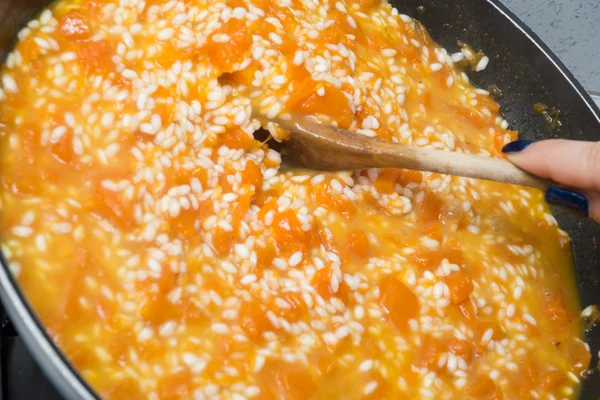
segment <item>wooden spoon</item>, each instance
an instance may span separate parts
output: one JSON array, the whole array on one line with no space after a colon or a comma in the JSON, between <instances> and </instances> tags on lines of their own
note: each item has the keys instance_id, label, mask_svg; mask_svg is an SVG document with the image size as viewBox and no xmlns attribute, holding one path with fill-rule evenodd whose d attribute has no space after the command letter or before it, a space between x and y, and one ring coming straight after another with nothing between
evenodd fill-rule
<instances>
[{"instance_id":1,"label":"wooden spoon","mask_svg":"<svg viewBox=\"0 0 600 400\"><path fill-rule=\"evenodd\" d=\"M291 139L283 141L282 154L286 160L300 166L312 169L333 171L340 170L355 170L388 167L432 172L538 188L543 190L556 184L552 181L529 174L508 161L503 159L472 155L463 153L423 148L392 143L369 137L320 122L309 116L294 114L287 118L278 117L272 121L291 133Z\"/></svg>"}]
</instances>

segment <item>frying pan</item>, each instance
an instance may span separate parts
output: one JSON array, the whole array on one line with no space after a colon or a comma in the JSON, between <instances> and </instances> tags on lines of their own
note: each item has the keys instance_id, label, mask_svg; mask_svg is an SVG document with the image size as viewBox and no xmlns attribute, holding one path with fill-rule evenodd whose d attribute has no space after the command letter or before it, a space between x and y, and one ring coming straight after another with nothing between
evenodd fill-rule
<instances>
[{"instance_id":1,"label":"frying pan","mask_svg":"<svg viewBox=\"0 0 600 400\"><path fill-rule=\"evenodd\" d=\"M390 0L400 12L418 18L428 29L433 38L450 52L458 51L457 40L470 44L474 49L483 49L491 61L486 71L470 76L473 82L483 88L493 83L502 90L503 96L499 101L506 119L512 128L520 131L522 138L535 140L559 137L578 140L600 140L600 111L589 96L562 63L530 29L497 0ZM4 257L0 254L0 297L15 327L38 363L63 396L68 399L99 399L51 340L10 273ZM592 304L600 304L600 226L591 221L564 215L557 215L561 227L569 232L573 240L573 247L582 307ZM47 4L49 0L0 0L0 59L4 59L13 44L17 32ZM549 128L541 117L534 112L532 106L536 102L560 109L562 126L559 130ZM583 400L595 400L600 392L600 378L595 374L584 382L581 396ZM593 357L592 365L596 365L600 348L600 328L587 333Z\"/></svg>"}]
</instances>

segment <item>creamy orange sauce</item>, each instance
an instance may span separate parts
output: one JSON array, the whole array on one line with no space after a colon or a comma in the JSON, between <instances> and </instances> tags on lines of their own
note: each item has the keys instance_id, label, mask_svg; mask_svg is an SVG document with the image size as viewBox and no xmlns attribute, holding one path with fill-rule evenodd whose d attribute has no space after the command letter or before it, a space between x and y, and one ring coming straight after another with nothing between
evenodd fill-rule
<instances>
[{"instance_id":1,"label":"creamy orange sauce","mask_svg":"<svg viewBox=\"0 0 600 400\"><path fill-rule=\"evenodd\" d=\"M477 399L574 399L591 355L582 338L568 236L559 229L539 191L435 174L390 169L329 173L282 168L280 155L252 135L261 126L252 111L268 118L291 112L317 114L326 122L394 142L499 157L503 145L517 136L501 117L497 103L454 67L469 52L448 55L410 18L400 15L388 4L368 0L329 2L252 0L202 1L60 0L28 25L3 68L0 98L1 247L23 289L56 342L101 396L110 399L249 398L272 399L462 398ZM287 134L269 123L266 127L277 140Z\"/></svg>"}]
</instances>

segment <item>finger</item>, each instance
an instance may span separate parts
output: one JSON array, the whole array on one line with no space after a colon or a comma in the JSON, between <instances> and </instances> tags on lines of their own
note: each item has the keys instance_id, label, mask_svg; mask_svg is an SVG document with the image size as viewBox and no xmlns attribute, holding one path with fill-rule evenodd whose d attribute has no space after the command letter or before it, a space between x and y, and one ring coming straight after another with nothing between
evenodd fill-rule
<instances>
[{"instance_id":1,"label":"finger","mask_svg":"<svg viewBox=\"0 0 600 400\"><path fill-rule=\"evenodd\" d=\"M541 177L549 178L561 184L571 187L594 191L600 191L600 143L596 142L575 141L556 139L550 139L536 142L522 141L517 141L507 144L503 149L509 160L521 168Z\"/></svg>"},{"instance_id":2,"label":"finger","mask_svg":"<svg viewBox=\"0 0 600 400\"><path fill-rule=\"evenodd\" d=\"M565 188L552 186L545 190L544 195L546 202L562 211L572 214L594 218L596 216L598 209L597 205L600 200L597 192L586 193L584 194Z\"/></svg>"},{"instance_id":3,"label":"finger","mask_svg":"<svg viewBox=\"0 0 600 400\"><path fill-rule=\"evenodd\" d=\"M572 189L561 187L550 187L544 192L547 203L569 213L587 216L600 223L600 144L595 142L571 141L555 139L536 142L524 141L517 141L507 144L503 149L509 160L525 170L542 177L549 178Z\"/></svg>"}]
</instances>

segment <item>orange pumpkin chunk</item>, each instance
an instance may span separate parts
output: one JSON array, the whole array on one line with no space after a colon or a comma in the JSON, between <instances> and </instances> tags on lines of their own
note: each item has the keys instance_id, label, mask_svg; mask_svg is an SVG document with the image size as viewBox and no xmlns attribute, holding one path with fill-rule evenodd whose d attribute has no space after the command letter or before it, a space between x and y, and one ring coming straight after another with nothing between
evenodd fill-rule
<instances>
[{"instance_id":1,"label":"orange pumpkin chunk","mask_svg":"<svg viewBox=\"0 0 600 400\"><path fill-rule=\"evenodd\" d=\"M455 339L453 338L445 342L448 349L451 353L455 355L464 359L468 363L472 359L473 346L469 342L465 340Z\"/></svg>"},{"instance_id":2,"label":"orange pumpkin chunk","mask_svg":"<svg viewBox=\"0 0 600 400\"><path fill-rule=\"evenodd\" d=\"M264 366L258 378L261 389L261 395L269 399L277 399L284 398L292 400L305 400L311 398L317 391L317 387L310 373L302 366L298 364L290 364L282 362L273 362Z\"/></svg>"},{"instance_id":3,"label":"orange pumpkin chunk","mask_svg":"<svg viewBox=\"0 0 600 400\"><path fill-rule=\"evenodd\" d=\"M429 369L430 370L437 371L441 369L439 366L439 360L442 354L447 350L446 346L442 340L433 336L427 335L422 340L422 342L418 352L417 359L418 365Z\"/></svg>"},{"instance_id":4,"label":"orange pumpkin chunk","mask_svg":"<svg viewBox=\"0 0 600 400\"><path fill-rule=\"evenodd\" d=\"M305 252L310 242L310 235L302 229L302 225L293 210L289 209L281 213L276 212L271 226L273 230L274 236L280 249L285 253L289 255L297 251Z\"/></svg>"},{"instance_id":5,"label":"orange pumpkin chunk","mask_svg":"<svg viewBox=\"0 0 600 400\"><path fill-rule=\"evenodd\" d=\"M329 301L333 297L338 297L346 306L349 302L351 297L351 291L346 282L342 281L337 283L338 287L335 293L331 285L331 278L332 272L330 268L323 268L316 272L316 273L312 279L311 283L317 292L324 300Z\"/></svg>"},{"instance_id":6,"label":"orange pumpkin chunk","mask_svg":"<svg viewBox=\"0 0 600 400\"><path fill-rule=\"evenodd\" d=\"M446 278L446 284L448 285L450 292L450 297L451 301L455 304L459 304L466 300L470 295L473 290L473 284L469 275L463 271L459 271L452 274Z\"/></svg>"},{"instance_id":7,"label":"orange pumpkin chunk","mask_svg":"<svg viewBox=\"0 0 600 400\"><path fill-rule=\"evenodd\" d=\"M219 29L210 38L206 46L206 50L211 61L217 68L221 72L233 72L233 68L236 63L241 62L245 53L248 52L252 43L252 38L245 25L244 20L240 20L235 18L230 18L227 22L223 23ZM217 40L215 35L227 35L228 40L224 43Z\"/></svg>"},{"instance_id":8,"label":"orange pumpkin chunk","mask_svg":"<svg viewBox=\"0 0 600 400\"><path fill-rule=\"evenodd\" d=\"M424 197L417 211L417 217L419 221L424 222L438 221L442 218L442 214L443 202L436 194L430 191L425 191Z\"/></svg>"},{"instance_id":9,"label":"orange pumpkin chunk","mask_svg":"<svg viewBox=\"0 0 600 400\"><path fill-rule=\"evenodd\" d=\"M362 229L359 229L354 231L350 234L347 242L347 246L349 250L362 259L366 259L369 254L369 242L368 238L366 234Z\"/></svg>"},{"instance_id":10,"label":"orange pumpkin chunk","mask_svg":"<svg viewBox=\"0 0 600 400\"><path fill-rule=\"evenodd\" d=\"M99 186L96 196L97 200L93 212L97 215L122 229L131 227L135 224L134 209L132 204L125 199L121 193L114 192Z\"/></svg>"},{"instance_id":11,"label":"orange pumpkin chunk","mask_svg":"<svg viewBox=\"0 0 600 400\"><path fill-rule=\"evenodd\" d=\"M237 149L250 150L256 147L261 143L256 141L252 135L250 135L241 129L237 127L228 130L224 133L218 136L219 140L219 144L226 146L231 149Z\"/></svg>"},{"instance_id":12,"label":"orange pumpkin chunk","mask_svg":"<svg viewBox=\"0 0 600 400\"><path fill-rule=\"evenodd\" d=\"M334 119L343 128L348 128L354 120L354 115L349 105L348 98L343 94L341 90L331 86L323 86L324 94L320 95L316 86L311 82L296 95L290 98L287 105L290 111L302 114L312 115L319 114L324 114Z\"/></svg>"},{"instance_id":13,"label":"orange pumpkin chunk","mask_svg":"<svg viewBox=\"0 0 600 400\"><path fill-rule=\"evenodd\" d=\"M385 312L389 318L398 329L403 330L408 329L409 320L417 318L420 312L418 297L403 283L393 276L388 276L381 281L379 285L380 293L379 301Z\"/></svg>"},{"instance_id":14,"label":"orange pumpkin chunk","mask_svg":"<svg viewBox=\"0 0 600 400\"><path fill-rule=\"evenodd\" d=\"M582 377L582 375L589 367L591 360L591 355L585 343L573 338L569 338L569 339L560 343L560 349L562 353L566 355L571 366L570 371L577 376Z\"/></svg>"},{"instance_id":15,"label":"orange pumpkin chunk","mask_svg":"<svg viewBox=\"0 0 600 400\"><path fill-rule=\"evenodd\" d=\"M469 399L478 400L502 400L503 398L502 393L491 378L485 375L481 375L473 378L472 377L471 384L469 387Z\"/></svg>"},{"instance_id":16,"label":"orange pumpkin chunk","mask_svg":"<svg viewBox=\"0 0 600 400\"><path fill-rule=\"evenodd\" d=\"M254 188L255 192L257 192L261 189L263 182L263 177L261 168L253 161L248 161L244 170L242 174L242 182L252 185Z\"/></svg>"},{"instance_id":17,"label":"orange pumpkin chunk","mask_svg":"<svg viewBox=\"0 0 600 400\"><path fill-rule=\"evenodd\" d=\"M114 52L112 44L106 40L101 40L93 41L92 40L79 43L76 49L76 52L81 63L84 69L89 72L107 71L115 67L112 59Z\"/></svg>"},{"instance_id":18,"label":"orange pumpkin chunk","mask_svg":"<svg viewBox=\"0 0 600 400\"><path fill-rule=\"evenodd\" d=\"M277 299L273 299L270 307L273 312L280 317L285 319L287 322L292 323L299 321L304 317L307 311L306 305L300 293L289 292L278 296L279 302Z\"/></svg>"},{"instance_id":19,"label":"orange pumpkin chunk","mask_svg":"<svg viewBox=\"0 0 600 400\"><path fill-rule=\"evenodd\" d=\"M261 338L263 333L267 331L271 328L271 324L266 315L266 312L258 301L252 300L242 303L240 308L238 317L242 328L248 337L253 341L257 341Z\"/></svg>"},{"instance_id":20,"label":"orange pumpkin chunk","mask_svg":"<svg viewBox=\"0 0 600 400\"><path fill-rule=\"evenodd\" d=\"M554 327L558 332L562 332L567 329L571 321L570 316L569 316L564 304L564 299L559 289L554 291L548 291L545 296L544 301L544 312L547 318L550 320Z\"/></svg>"},{"instance_id":21,"label":"orange pumpkin chunk","mask_svg":"<svg viewBox=\"0 0 600 400\"><path fill-rule=\"evenodd\" d=\"M559 387L565 383L567 379L564 375L557 371L552 370L543 374L541 378L541 384L540 382L541 387L549 391Z\"/></svg>"}]
</instances>

